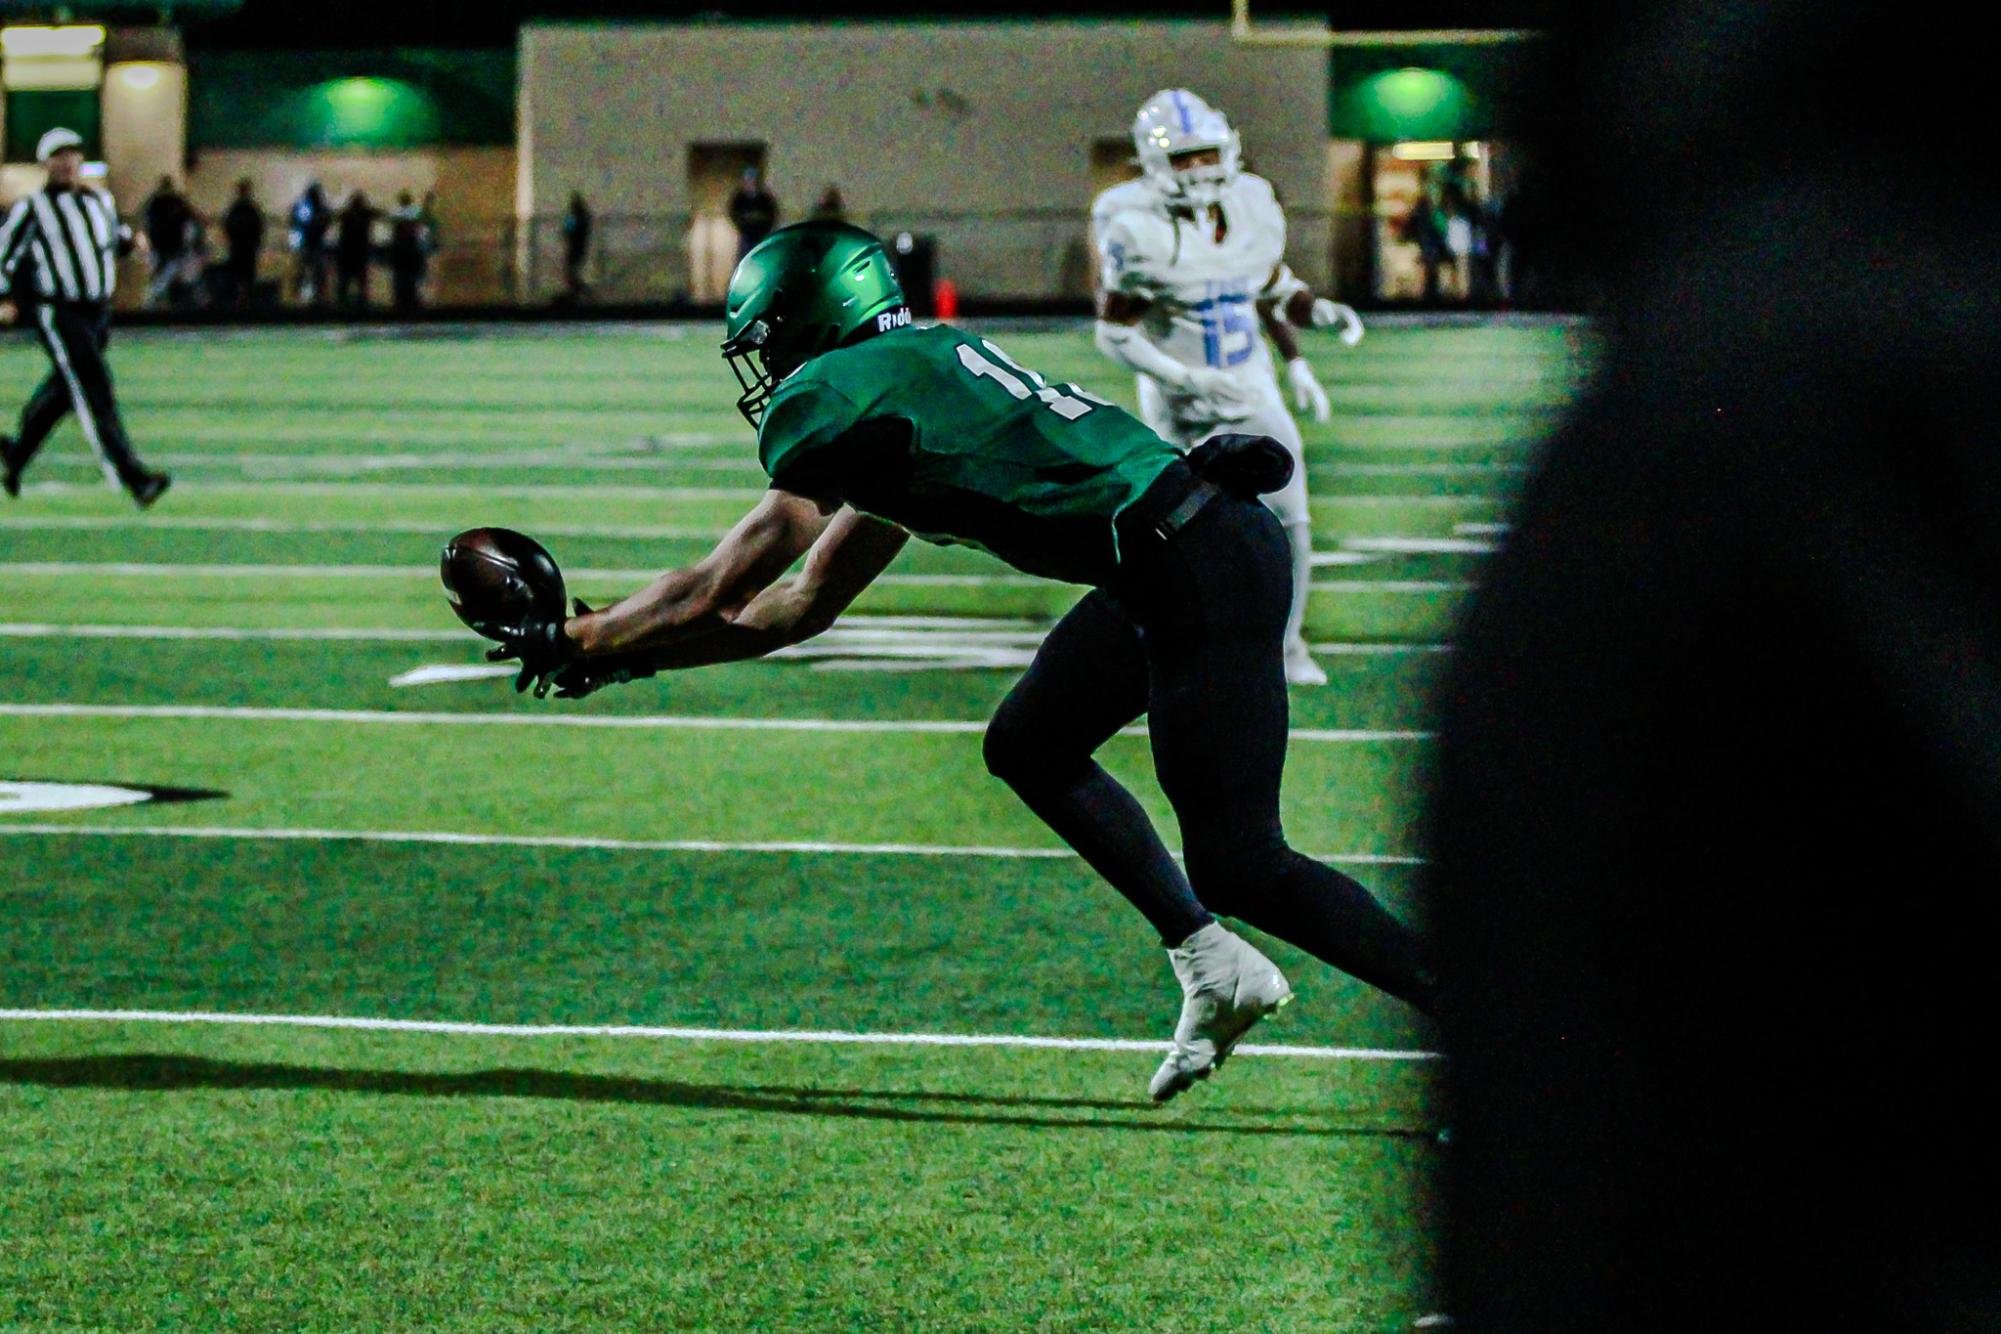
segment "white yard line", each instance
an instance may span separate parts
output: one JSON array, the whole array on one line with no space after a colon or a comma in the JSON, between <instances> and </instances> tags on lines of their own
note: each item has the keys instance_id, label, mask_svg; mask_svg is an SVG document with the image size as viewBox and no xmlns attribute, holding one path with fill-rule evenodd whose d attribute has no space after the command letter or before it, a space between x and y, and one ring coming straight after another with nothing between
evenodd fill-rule
<instances>
[{"instance_id":1,"label":"white yard line","mask_svg":"<svg viewBox=\"0 0 2001 1334\"><path fill-rule=\"evenodd\" d=\"M452 496L475 503L487 499L733 500L750 503L763 493L758 487L651 486L642 484L560 483L497 485L463 482L204 481L191 479L175 493L328 496ZM1312 503L1322 506L1395 506L1428 507L1480 505L1503 506L1507 497L1483 495L1333 495L1316 496ZM105 489L97 483L38 482L24 488L24 494L96 494ZM129 520L135 528L146 526L150 516L134 516Z\"/></svg>"},{"instance_id":2,"label":"white yard line","mask_svg":"<svg viewBox=\"0 0 2001 1334\"><path fill-rule=\"evenodd\" d=\"M441 543L450 535L451 524L407 521L320 521L267 518L190 518L149 514L145 516L37 516L0 518L0 530L94 531L156 529L209 532L330 533L418 535L432 537ZM727 530L721 526L537 524L534 529L541 536L643 540L718 540Z\"/></svg>"},{"instance_id":3,"label":"white yard line","mask_svg":"<svg viewBox=\"0 0 2001 1334\"><path fill-rule=\"evenodd\" d=\"M102 825L0 821L0 837L56 836L69 837L206 839L240 841L351 841L364 843L512 847L649 852L794 854L979 858L1011 860L1074 859L1077 854L1066 848L977 845L941 845L886 842L856 843L804 840L731 841L717 840L652 840L583 836L489 834L422 830L341 830L318 828L144 825ZM1415 866L1425 864L1422 858L1400 854L1316 853L1314 859L1335 864L1375 866Z\"/></svg>"},{"instance_id":4,"label":"white yard line","mask_svg":"<svg viewBox=\"0 0 2001 1334\"><path fill-rule=\"evenodd\" d=\"M437 572L432 568L401 565L25 561L0 563L0 577L274 578L403 578L436 580ZM885 586L994 588L1051 587L1049 580L1025 574L886 574L873 582ZM1310 585L1314 592L1409 594L1461 591L1474 586L1468 581L1382 581L1320 581ZM571 581L649 581L659 574L655 569L579 567L564 572Z\"/></svg>"},{"instance_id":5,"label":"white yard line","mask_svg":"<svg viewBox=\"0 0 2001 1334\"><path fill-rule=\"evenodd\" d=\"M173 467L237 467L258 476L354 476L425 470L479 472L518 470L528 471L597 472L664 472L678 470L739 473L752 485L763 478L753 458L710 459L665 455L554 453L546 452L468 456L407 453L364 455L328 454L213 454L168 452L153 460Z\"/></svg>"},{"instance_id":6,"label":"white yard line","mask_svg":"<svg viewBox=\"0 0 2001 1334\"><path fill-rule=\"evenodd\" d=\"M221 641L278 641L429 642L482 643L470 631L387 628L285 627L194 627L139 625L0 623L0 638L50 638Z\"/></svg>"},{"instance_id":7,"label":"white yard line","mask_svg":"<svg viewBox=\"0 0 2001 1334\"><path fill-rule=\"evenodd\" d=\"M1341 544L1345 550L1362 553L1405 554L1490 554L1497 550L1497 545L1490 541L1464 537L1444 538L1384 536L1344 538Z\"/></svg>"},{"instance_id":8,"label":"white yard line","mask_svg":"<svg viewBox=\"0 0 2001 1334\"><path fill-rule=\"evenodd\" d=\"M750 1030L634 1025L539 1025L391 1019L343 1016L95 1009L0 1009L0 1022L25 1023L52 1022L135 1023L329 1029L487 1037L592 1037L760 1044L810 1044L943 1047L980 1047L1158 1053L1168 1046L1163 1041L1051 1037L1005 1034L956 1034L790 1030ZM1418 1050L1240 1044L1234 1054L1303 1059L1367 1061L1422 1062L1441 1059L1440 1053Z\"/></svg>"},{"instance_id":9,"label":"white yard line","mask_svg":"<svg viewBox=\"0 0 2001 1334\"><path fill-rule=\"evenodd\" d=\"M228 706L0 703L0 717L170 719L227 721L332 723L347 725L397 725L570 727L643 730L724 730L796 732L982 734L988 725L984 720L898 720L746 718L716 716L384 711ZM1363 744L1429 741L1435 734L1420 730L1328 729L1303 728L1288 733L1293 741ZM1125 728L1122 735L1146 736L1145 726Z\"/></svg>"},{"instance_id":10,"label":"white yard line","mask_svg":"<svg viewBox=\"0 0 2001 1334\"><path fill-rule=\"evenodd\" d=\"M313 627L208 627L0 622L0 638L107 639L209 641L317 641L459 643L469 646L485 643L467 631L440 629ZM1048 628L1032 622L935 617L859 616L845 618L843 623L857 638L878 628L885 633L902 629L958 630L968 624L1019 627L962 632L961 638L1001 643L1038 644ZM1349 642L1336 641L1311 644L1313 653L1331 656L1402 655L1449 652L1451 645L1437 643Z\"/></svg>"},{"instance_id":11,"label":"white yard line","mask_svg":"<svg viewBox=\"0 0 2001 1334\"><path fill-rule=\"evenodd\" d=\"M1352 594L1390 594L1403 595L1469 591L1477 586L1471 581L1459 580L1345 580L1313 582L1310 587L1313 592Z\"/></svg>"},{"instance_id":12,"label":"white yard line","mask_svg":"<svg viewBox=\"0 0 2001 1334\"><path fill-rule=\"evenodd\" d=\"M1313 476L1343 477L1364 476L1482 476L1496 474L1517 474L1527 472L1530 465L1518 463L1457 463L1389 464L1330 463L1309 465L1309 474Z\"/></svg>"},{"instance_id":13,"label":"white yard line","mask_svg":"<svg viewBox=\"0 0 2001 1334\"><path fill-rule=\"evenodd\" d=\"M1309 645L1311 652L1317 655L1338 656L1409 655L1446 653L1452 651L1452 645L1444 643L1326 642Z\"/></svg>"},{"instance_id":14,"label":"white yard line","mask_svg":"<svg viewBox=\"0 0 2001 1334\"><path fill-rule=\"evenodd\" d=\"M569 483L556 482L492 485L470 482L191 481L176 487L176 493L287 495L322 497L371 496L452 496L474 503L484 499L727 500L753 503L763 492L757 486L735 487L653 486L643 484ZM43 481L24 487L24 493L75 494L97 493L103 489L100 485ZM143 527L147 516L134 516L134 527Z\"/></svg>"}]
</instances>

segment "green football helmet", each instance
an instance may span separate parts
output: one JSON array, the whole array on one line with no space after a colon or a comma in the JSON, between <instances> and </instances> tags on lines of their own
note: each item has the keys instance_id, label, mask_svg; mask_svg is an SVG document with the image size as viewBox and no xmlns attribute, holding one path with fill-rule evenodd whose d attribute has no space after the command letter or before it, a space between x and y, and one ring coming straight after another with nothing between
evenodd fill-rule
<instances>
[{"instance_id":1,"label":"green football helmet","mask_svg":"<svg viewBox=\"0 0 2001 1334\"><path fill-rule=\"evenodd\" d=\"M736 268L727 290L725 339L720 347L744 391L737 406L755 427L778 384L810 360L867 333L880 332L909 323L905 297L881 241L867 231L841 222L809 221L778 229L747 253Z\"/></svg>"}]
</instances>

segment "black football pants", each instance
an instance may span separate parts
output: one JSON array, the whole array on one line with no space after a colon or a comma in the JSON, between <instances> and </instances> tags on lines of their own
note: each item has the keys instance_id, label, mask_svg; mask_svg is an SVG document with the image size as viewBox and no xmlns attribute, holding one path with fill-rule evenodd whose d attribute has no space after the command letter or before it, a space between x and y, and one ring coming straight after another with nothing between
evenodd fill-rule
<instances>
[{"instance_id":1,"label":"black football pants","mask_svg":"<svg viewBox=\"0 0 2001 1334\"><path fill-rule=\"evenodd\" d=\"M1001 705L985 736L986 763L1054 830L1146 915L1165 943L1173 947L1221 913L1248 923L1415 1005L1429 1010L1437 988L1419 939L1351 878L1290 848L1280 819L1280 785L1288 734L1288 704L1281 645L1291 596L1291 554L1283 528L1262 504L1223 493L1216 496L1169 539L1141 527L1122 534L1123 560L1117 580L1090 593L1051 631L1026 674ZM1176 863L1137 801L1092 758L1099 745L1145 713L1157 775L1179 821L1186 869Z\"/></svg>"},{"instance_id":2,"label":"black football pants","mask_svg":"<svg viewBox=\"0 0 2001 1334\"><path fill-rule=\"evenodd\" d=\"M85 436L106 474L131 491L149 474L132 449L118 412L111 376L104 354L110 331L109 310L102 307L37 303L23 307L24 317L32 324L53 367L23 408L17 442L12 452L16 469L25 468L63 417L74 409Z\"/></svg>"}]
</instances>

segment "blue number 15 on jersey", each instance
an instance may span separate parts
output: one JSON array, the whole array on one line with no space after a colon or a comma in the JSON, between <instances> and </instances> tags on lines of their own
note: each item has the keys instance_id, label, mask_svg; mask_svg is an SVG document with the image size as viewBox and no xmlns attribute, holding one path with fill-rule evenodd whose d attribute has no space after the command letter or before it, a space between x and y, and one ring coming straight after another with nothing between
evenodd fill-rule
<instances>
[{"instance_id":1,"label":"blue number 15 on jersey","mask_svg":"<svg viewBox=\"0 0 2001 1334\"><path fill-rule=\"evenodd\" d=\"M1235 367L1250 359L1254 350L1257 328L1252 300L1247 289L1211 283L1205 300L1194 308L1200 319L1204 336L1205 360L1209 366L1219 368Z\"/></svg>"}]
</instances>

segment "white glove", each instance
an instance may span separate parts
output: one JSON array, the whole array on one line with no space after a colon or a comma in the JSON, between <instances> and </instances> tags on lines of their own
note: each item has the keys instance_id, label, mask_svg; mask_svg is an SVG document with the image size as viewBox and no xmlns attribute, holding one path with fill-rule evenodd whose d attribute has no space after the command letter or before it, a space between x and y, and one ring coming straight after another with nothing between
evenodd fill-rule
<instances>
[{"instance_id":1,"label":"white glove","mask_svg":"<svg viewBox=\"0 0 2001 1334\"><path fill-rule=\"evenodd\" d=\"M1338 336L1345 345L1353 346L1361 341L1365 329L1358 314L1353 308L1324 297L1315 299L1311 307L1310 322L1314 328L1326 328L1337 324L1341 325Z\"/></svg>"},{"instance_id":2,"label":"white glove","mask_svg":"<svg viewBox=\"0 0 2001 1334\"><path fill-rule=\"evenodd\" d=\"M1186 372L1186 388L1182 393L1196 410L1177 414L1219 423L1241 421L1252 415L1255 407L1236 378L1226 371L1209 367L1189 367Z\"/></svg>"},{"instance_id":3,"label":"white glove","mask_svg":"<svg viewBox=\"0 0 2001 1334\"><path fill-rule=\"evenodd\" d=\"M1317 379L1309 363L1301 356L1286 362L1287 376L1293 391L1295 407L1302 411L1310 411L1316 422L1327 422L1331 415L1331 404L1328 395Z\"/></svg>"}]
</instances>

